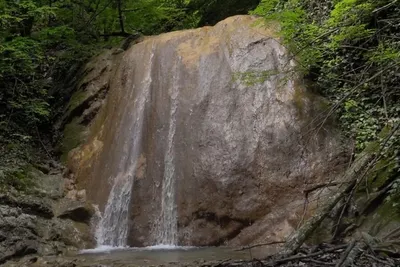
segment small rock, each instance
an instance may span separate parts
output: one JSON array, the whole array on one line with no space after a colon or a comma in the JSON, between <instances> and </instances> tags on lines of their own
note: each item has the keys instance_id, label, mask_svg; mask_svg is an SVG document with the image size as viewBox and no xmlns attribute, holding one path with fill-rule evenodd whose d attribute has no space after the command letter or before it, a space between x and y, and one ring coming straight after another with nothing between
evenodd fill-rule
<instances>
[{"instance_id":1,"label":"small rock","mask_svg":"<svg viewBox=\"0 0 400 267\"><path fill-rule=\"evenodd\" d=\"M73 190L75 189L75 185L73 180L71 179L64 179L64 188L69 191Z\"/></svg>"},{"instance_id":2,"label":"small rock","mask_svg":"<svg viewBox=\"0 0 400 267\"><path fill-rule=\"evenodd\" d=\"M120 48L116 49L111 53L114 55L124 52L124 49Z\"/></svg>"},{"instance_id":3,"label":"small rock","mask_svg":"<svg viewBox=\"0 0 400 267\"><path fill-rule=\"evenodd\" d=\"M67 218L77 222L83 222L89 224L92 217L95 213L95 211L92 205L86 203L75 201L71 201L64 203L63 207L61 207L58 217L59 218L63 219L67 219Z\"/></svg>"},{"instance_id":4,"label":"small rock","mask_svg":"<svg viewBox=\"0 0 400 267\"><path fill-rule=\"evenodd\" d=\"M70 200L77 200L77 190L73 189L75 190L71 190L67 192L65 197Z\"/></svg>"},{"instance_id":5,"label":"small rock","mask_svg":"<svg viewBox=\"0 0 400 267\"><path fill-rule=\"evenodd\" d=\"M0 264L12 258L35 253L38 251L39 244L38 240L39 238L35 229L36 223L36 216L34 216L22 213L22 209L15 207L1 205L0 208Z\"/></svg>"},{"instance_id":6,"label":"small rock","mask_svg":"<svg viewBox=\"0 0 400 267\"><path fill-rule=\"evenodd\" d=\"M77 191L76 195L76 199L79 201L84 201L82 202L86 201L86 190L84 189L82 190Z\"/></svg>"},{"instance_id":7,"label":"small rock","mask_svg":"<svg viewBox=\"0 0 400 267\"><path fill-rule=\"evenodd\" d=\"M55 175L43 175L39 178L37 180L38 189L51 199L58 199L63 197L64 191L64 179L61 174L57 174Z\"/></svg>"},{"instance_id":8,"label":"small rock","mask_svg":"<svg viewBox=\"0 0 400 267\"><path fill-rule=\"evenodd\" d=\"M50 171L50 167L48 165L42 164L37 164L39 165L35 165L35 169L36 168L45 174L48 174Z\"/></svg>"}]
</instances>

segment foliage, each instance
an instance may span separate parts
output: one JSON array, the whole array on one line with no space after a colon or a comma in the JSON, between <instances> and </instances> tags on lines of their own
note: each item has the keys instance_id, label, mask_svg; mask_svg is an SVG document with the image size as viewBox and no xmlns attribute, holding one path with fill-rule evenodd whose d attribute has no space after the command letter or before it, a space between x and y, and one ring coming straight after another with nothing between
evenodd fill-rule
<instances>
[{"instance_id":1,"label":"foliage","mask_svg":"<svg viewBox=\"0 0 400 267\"><path fill-rule=\"evenodd\" d=\"M196 27L203 22L211 18L218 20L235 13L246 13L249 7L254 7L260 0L252 0L250 5L236 0L227 3L223 1L183 0L53 0L46 1L37 0L0 0L0 153L0 170L3 164L16 169L7 173L16 174L3 177L22 177L19 170L23 164L32 164L33 151L46 152L46 159L52 146L50 132L55 119L71 97L70 92L61 90L69 77L89 58L102 49L121 44L123 40L139 33L148 35L157 34L168 31ZM70 138L67 138L72 145L76 143L75 132L77 127L67 127L66 132ZM46 148L41 137L45 138ZM0 183L7 183L4 179ZM70 144L66 144L66 150Z\"/></svg>"},{"instance_id":2,"label":"foliage","mask_svg":"<svg viewBox=\"0 0 400 267\"><path fill-rule=\"evenodd\" d=\"M73 66L80 65L100 48L108 45L138 32L146 34L155 34L165 31L195 26L199 18L186 12L188 1L181 0L99 0L93 1L51 0L46 2L38 0L22 0L18 1L2 0L0 4L0 123L1 136L3 139L12 132L16 132L31 135L31 130L47 122L51 116L51 96L48 91L58 83Z\"/></svg>"},{"instance_id":3,"label":"foliage","mask_svg":"<svg viewBox=\"0 0 400 267\"><path fill-rule=\"evenodd\" d=\"M103 47L120 43L122 39L138 32L154 34L169 30L183 28L191 23L192 16L185 13L186 1L178 0L84 0L80 1L68 0L52 0L48 1L34 0L0 0L0 153L0 168L4 174L0 184L10 184L21 189L25 183L23 166L34 162L36 150L47 154L41 158L48 158L47 152L41 137L46 137L46 147L51 147L49 132L60 103L67 101L69 97L61 90L65 77Z\"/></svg>"},{"instance_id":4,"label":"foliage","mask_svg":"<svg viewBox=\"0 0 400 267\"><path fill-rule=\"evenodd\" d=\"M260 0L245 0L247 1L239 0L192 0L188 2L188 12L197 16L198 20L197 26L213 25L227 17L234 15L241 14L246 14L250 10L255 8L259 4Z\"/></svg>"},{"instance_id":5,"label":"foliage","mask_svg":"<svg viewBox=\"0 0 400 267\"><path fill-rule=\"evenodd\" d=\"M380 142L385 148L378 148L374 151L379 159L370 174L372 181L380 181L377 190L399 178L399 166L400 132L397 126L400 121L400 107L399 103L400 89L400 78L398 74L400 70L400 1L390 0L263 0L253 13L264 17L268 21L279 21L281 25L281 33L284 45L288 47L297 63L298 68L312 81L322 94L330 100L331 105L319 119L322 125L328 115L336 114L346 134L355 140L355 153L360 152L371 142ZM398 179L391 190L392 194L400 194ZM394 128L394 132L389 131ZM389 134L390 138L386 139Z\"/></svg>"}]
</instances>

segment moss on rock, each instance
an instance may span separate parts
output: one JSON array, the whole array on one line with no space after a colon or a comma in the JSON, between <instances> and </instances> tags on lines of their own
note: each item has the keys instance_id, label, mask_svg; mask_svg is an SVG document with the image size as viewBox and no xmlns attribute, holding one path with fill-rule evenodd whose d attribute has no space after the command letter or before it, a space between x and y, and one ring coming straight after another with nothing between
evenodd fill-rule
<instances>
[{"instance_id":1,"label":"moss on rock","mask_svg":"<svg viewBox=\"0 0 400 267\"><path fill-rule=\"evenodd\" d=\"M68 116L73 110L81 105L87 98L88 97L86 91L78 90L80 91L75 92L72 96L70 100L66 114Z\"/></svg>"},{"instance_id":2,"label":"moss on rock","mask_svg":"<svg viewBox=\"0 0 400 267\"><path fill-rule=\"evenodd\" d=\"M86 133L85 135L86 127L84 126L79 124L79 119L75 117L70 123L65 126L63 133L63 138L62 140L60 149L62 153L61 159L64 163L67 160L68 154L71 150L79 146L85 139Z\"/></svg>"}]
</instances>

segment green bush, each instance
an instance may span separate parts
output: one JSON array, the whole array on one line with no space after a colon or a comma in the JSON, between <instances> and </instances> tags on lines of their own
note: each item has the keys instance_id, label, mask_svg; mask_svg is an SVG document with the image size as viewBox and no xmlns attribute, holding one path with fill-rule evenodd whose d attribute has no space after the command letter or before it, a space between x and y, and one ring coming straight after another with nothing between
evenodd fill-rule
<instances>
[{"instance_id":1,"label":"green bush","mask_svg":"<svg viewBox=\"0 0 400 267\"><path fill-rule=\"evenodd\" d=\"M385 146L376 148L372 153L377 154L378 159L377 164L370 172L371 181L379 185L377 190L395 180L399 181L399 167L400 131L398 127L400 120L400 74L400 25L399 21L400 7L400 2L391 0L263 0L253 13L264 17L268 21L279 21L282 27L281 32L283 43L292 54L297 63L297 67L332 104L317 118L321 124L325 122L325 118L332 115L336 115L345 134L354 140L356 154L365 149L370 142L375 142ZM400 194L397 186L390 191L394 194ZM386 162L387 166L381 167L381 162ZM391 199L400 199L396 196Z\"/></svg>"}]
</instances>

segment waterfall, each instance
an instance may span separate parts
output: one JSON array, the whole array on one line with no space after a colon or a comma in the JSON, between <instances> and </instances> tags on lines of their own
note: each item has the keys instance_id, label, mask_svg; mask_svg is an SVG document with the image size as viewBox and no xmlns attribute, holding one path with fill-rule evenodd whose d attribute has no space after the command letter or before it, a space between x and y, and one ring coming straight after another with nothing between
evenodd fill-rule
<instances>
[{"instance_id":1,"label":"waterfall","mask_svg":"<svg viewBox=\"0 0 400 267\"><path fill-rule=\"evenodd\" d=\"M113 184L103 213L98 224L95 232L95 236L98 246L104 246L123 247L127 246L127 241L129 226L129 210L137 163L140 157L140 153L143 130L143 125L145 114L145 106L150 94L151 78L151 71L149 70L141 85L141 89L130 110L126 110L120 128L129 129L131 136L122 142L123 146L123 152L120 156L118 167L121 171L114 177L111 180ZM150 56L149 66L151 66L153 56L153 52Z\"/></svg>"},{"instance_id":2,"label":"waterfall","mask_svg":"<svg viewBox=\"0 0 400 267\"><path fill-rule=\"evenodd\" d=\"M296 190L304 180L308 183L319 182L320 173L328 172L325 166L330 161L337 167L342 157L338 148L343 147L334 133L315 136L315 143L304 136L303 129L310 127L309 118L318 115L324 102L304 88L295 71L285 48L278 43L277 24L265 25L255 16L236 16L227 19L212 27L173 32L145 38L125 51L110 52L94 62L108 65L99 69L98 78L88 74L88 90L100 86L108 95L87 132L88 139L86 143L70 152L68 165L74 173L78 184L86 189L87 200L100 206L101 214L96 233L99 246L145 246L160 245L164 247L181 245L204 246L219 244L223 239L234 244L265 238L281 229L280 218L269 220L269 213L275 214L274 207L282 206L289 210L304 197ZM89 111L101 105L100 98Z\"/></svg>"},{"instance_id":3,"label":"waterfall","mask_svg":"<svg viewBox=\"0 0 400 267\"><path fill-rule=\"evenodd\" d=\"M151 68L153 56L152 53L148 67L147 76L140 85L139 94L134 101L134 105L126 110L120 125L121 129L130 129L132 135L127 140L123 140L124 145L119 160L119 168L121 171L111 179L112 183L112 187L103 213L97 226L95 234L98 246L107 246L122 247L127 246L127 242L129 226L129 210L133 185L135 177L135 173L140 155L140 148L142 139L143 125L145 114L145 104L151 94ZM164 171L161 196L161 209L157 223L155 234L155 241L157 245L177 245L177 215L175 199L175 174L174 141L176 129L176 115L178 104L179 87L175 73L172 77L172 86L170 90L171 107L169 117L170 117L167 140L167 148L164 157ZM177 65L176 63L173 73L177 72Z\"/></svg>"},{"instance_id":4,"label":"waterfall","mask_svg":"<svg viewBox=\"0 0 400 267\"><path fill-rule=\"evenodd\" d=\"M128 231L128 213L131 196L131 191L133 184L134 173L136 162L125 172L121 173L116 177L114 179L114 183L112 188L103 214L101 217L96 233L96 238L98 245L102 246L105 245L121 247L126 246L126 243Z\"/></svg>"},{"instance_id":5,"label":"waterfall","mask_svg":"<svg viewBox=\"0 0 400 267\"><path fill-rule=\"evenodd\" d=\"M168 133L167 146L164 158L164 173L161 200L161 212L156 233L156 240L158 244L165 245L177 245L177 213L175 199L175 166L174 159L175 161L174 141L176 129L176 115L178 104L179 87L178 87L176 73L177 64L176 63L173 78L173 84L171 88L171 100L170 117Z\"/></svg>"}]
</instances>

